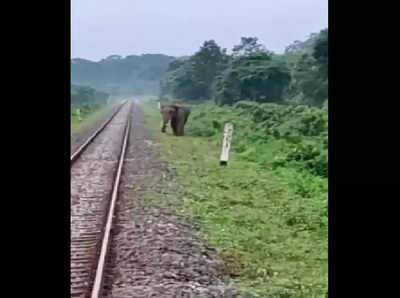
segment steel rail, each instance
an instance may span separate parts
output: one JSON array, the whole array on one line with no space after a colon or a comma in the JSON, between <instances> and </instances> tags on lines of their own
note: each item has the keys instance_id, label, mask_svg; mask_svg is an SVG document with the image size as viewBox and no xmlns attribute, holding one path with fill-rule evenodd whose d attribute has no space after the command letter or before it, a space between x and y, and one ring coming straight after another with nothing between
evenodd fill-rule
<instances>
[{"instance_id":1,"label":"steel rail","mask_svg":"<svg viewBox=\"0 0 400 298\"><path fill-rule=\"evenodd\" d=\"M119 160L119 163L117 171L114 182L111 200L110 205L108 212L106 225L104 231L101 248L95 276L94 282L91 294L91 298L100 298L102 288L103 276L109 245L111 238L111 230L113 222L114 212L115 207L118 194L118 190L121 176L129 135L131 127L131 122L129 117L125 128L125 132L123 144Z\"/></svg>"},{"instance_id":2,"label":"steel rail","mask_svg":"<svg viewBox=\"0 0 400 298\"><path fill-rule=\"evenodd\" d=\"M88 145L92 143L99 133L104 130L104 129L118 113L121 109L127 102L127 100L125 100L117 109L111 116L111 117L104 122L100 127L100 128L95 131L76 151L71 155L71 166L87 147Z\"/></svg>"}]
</instances>

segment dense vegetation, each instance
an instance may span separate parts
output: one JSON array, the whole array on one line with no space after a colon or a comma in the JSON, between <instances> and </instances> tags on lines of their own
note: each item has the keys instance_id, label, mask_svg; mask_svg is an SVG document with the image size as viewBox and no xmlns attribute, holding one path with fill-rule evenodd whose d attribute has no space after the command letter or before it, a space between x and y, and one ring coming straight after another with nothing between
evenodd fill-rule
<instances>
[{"instance_id":1,"label":"dense vegetation","mask_svg":"<svg viewBox=\"0 0 400 298\"><path fill-rule=\"evenodd\" d=\"M326 28L319 33L312 33L307 40L303 41L296 40L291 44L285 48L285 54L294 53L305 53L312 54L316 43L320 37L320 33L325 34L327 30Z\"/></svg>"},{"instance_id":2,"label":"dense vegetation","mask_svg":"<svg viewBox=\"0 0 400 298\"><path fill-rule=\"evenodd\" d=\"M263 297L326 297L327 289L327 161L327 106L320 108L307 105L267 103L262 104L249 101L242 101L231 105L219 106L210 101L192 105L192 112L184 138L174 138L159 133L159 114L154 103L147 108L148 119L167 159L173 163L179 181L177 185L167 181L162 195L153 195L162 204L172 204L184 209L200 224L207 239L217 249L225 263L225 273L233 277L244 288L251 292L259 293ZM222 129L226 122L235 123L229 167L220 167L218 160L221 148Z\"/></svg>"},{"instance_id":3,"label":"dense vegetation","mask_svg":"<svg viewBox=\"0 0 400 298\"><path fill-rule=\"evenodd\" d=\"M282 61L272 59L271 55L262 51L261 53L254 53L244 56L240 56L232 60L228 68L216 79L214 97L217 104L232 104L241 100L247 100L261 102L274 102L281 101L285 88L287 88L290 81L290 76L289 71Z\"/></svg>"},{"instance_id":4,"label":"dense vegetation","mask_svg":"<svg viewBox=\"0 0 400 298\"><path fill-rule=\"evenodd\" d=\"M86 86L71 85L71 133L77 130L80 124L91 115L100 111L106 104L110 97L108 93L103 92L90 87Z\"/></svg>"},{"instance_id":5,"label":"dense vegetation","mask_svg":"<svg viewBox=\"0 0 400 298\"><path fill-rule=\"evenodd\" d=\"M175 97L189 99L200 99L204 100L209 98L212 94L212 86L215 76L225 68L229 58L225 50L223 50L213 40L205 41L199 51L189 58L173 61L170 66L167 73L161 82L161 97L170 94Z\"/></svg>"},{"instance_id":6,"label":"dense vegetation","mask_svg":"<svg viewBox=\"0 0 400 298\"><path fill-rule=\"evenodd\" d=\"M129 55L124 58L118 55L111 55L99 62L95 62L84 59L77 58L71 60L71 82L75 84L88 85L95 88L115 95L138 94L157 94L159 89L159 81L161 77L168 68L169 63L173 60L173 57L160 54L145 54L140 56L134 55Z\"/></svg>"},{"instance_id":7,"label":"dense vegetation","mask_svg":"<svg viewBox=\"0 0 400 298\"><path fill-rule=\"evenodd\" d=\"M161 81L161 87L160 94L161 98L170 97L186 100L206 100L212 98L218 105L231 104L243 100L262 102L271 102L282 103L291 101L316 105L322 105L328 98L328 32L326 28L317 34L312 34L310 38L303 43L297 41L288 47L284 55L275 54L267 50L264 45L260 44L256 37L243 37L240 44L233 47L232 54L228 55L226 49L221 49L214 40L206 41L194 55L184 60L174 60Z\"/></svg>"},{"instance_id":8,"label":"dense vegetation","mask_svg":"<svg viewBox=\"0 0 400 298\"><path fill-rule=\"evenodd\" d=\"M174 164L182 187L166 185L167 196L160 196L162 201L183 206L202 226L208 241L217 247L225 264L226 273L236 278L243 287L267 297L326 297L327 293L328 142L328 32L326 28L303 42L296 41L281 55L270 52L254 37L243 37L240 44L233 47L231 55L219 47L214 40L206 41L194 56L173 60L161 81L160 100L179 99L192 106L192 113L186 129L186 138L171 138L157 134L164 153ZM218 167L222 130L226 121L235 124L229 168ZM154 105L147 110L154 128L158 130L158 116Z\"/></svg>"},{"instance_id":9,"label":"dense vegetation","mask_svg":"<svg viewBox=\"0 0 400 298\"><path fill-rule=\"evenodd\" d=\"M95 89L88 86L71 85L71 107L79 107L84 108L90 106L97 105L101 105L106 103L109 97L109 94Z\"/></svg>"},{"instance_id":10,"label":"dense vegetation","mask_svg":"<svg viewBox=\"0 0 400 298\"><path fill-rule=\"evenodd\" d=\"M303 105L280 105L272 103L259 104L251 102L242 101L237 103L232 107L217 107L211 104L205 104L194 108L196 114L190 119L195 120L199 119L196 126L190 126L188 133L194 136L207 137L216 136L220 137L224 123L231 122L235 124L235 141L232 148L241 157L268 167L276 168L281 167L292 167L301 172L304 171L322 178L327 178L328 164L327 150L328 146L328 114L327 105L322 108ZM270 151L271 146L277 149L267 156L263 155L266 147Z\"/></svg>"}]
</instances>

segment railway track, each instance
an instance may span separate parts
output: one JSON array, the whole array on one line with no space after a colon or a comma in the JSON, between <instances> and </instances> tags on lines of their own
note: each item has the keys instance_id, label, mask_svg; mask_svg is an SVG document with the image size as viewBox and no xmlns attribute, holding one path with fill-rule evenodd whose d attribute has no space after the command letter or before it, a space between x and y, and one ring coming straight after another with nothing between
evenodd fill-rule
<instances>
[{"instance_id":1,"label":"railway track","mask_svg":"<svg viewBox=\"0 0 400 298\"><path fill-rule=\"evenodd\" d=\"M128 101L123 101L113 114L90 136L71 156L71 167L73 164L81 154L93 141L98 135L112 120L118 113L121 109L127 102Z\"/></svg>"},{"instance_id":2,"label":"railway track","mask_svg":"<svg viewBox=\"0 0 400 298\"><path fill-rule=\"evenodd\" d=\"M114 213L126 149L131 126L131 111L132 105L126 106L126 100L117 109L100 127L97 131L86 140L71 156L71 174L74 169L74 182L71 175L71 189L73 182L77 183L86 178L91 181L87 182L86 189L82 185L74 186L78 190L74 196L71 191L71 297L88 298L97 298L102 297L102 288L103 276L111 235ZM110 150L112 142L100 141L96 146L109 146L108 151L111 157L101 158L107 150L103 148L100 152L100 160L89 160L89 156L82 162L80 156L84 157L86 151L102 134L106 129L111 134L115 137L115 130L121 131L122 125L122 139L120 134L118 139L119 147L119 153L114 153L115 149ZM103 172L95 177L93 168ZM102 168L94 163L107 165ZM125 120L121 122L117 117ZM122 114L127 114L126 119ZM88 169L88 165L93 167Z\"/></svg>"}]
</instances>

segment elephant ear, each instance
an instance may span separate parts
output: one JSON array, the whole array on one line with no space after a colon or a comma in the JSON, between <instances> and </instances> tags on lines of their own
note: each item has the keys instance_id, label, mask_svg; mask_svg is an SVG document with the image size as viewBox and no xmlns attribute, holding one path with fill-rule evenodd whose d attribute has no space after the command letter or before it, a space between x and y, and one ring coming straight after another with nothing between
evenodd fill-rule
<instances>
[{"instance_id":1,"label":"elephant ear","mask_svg":"<svg viewBox=\"0 0 400 298\"><path fill-rule=\"evenodd\" d=\"M175 109L175 111L179 111L177 110L181 107L177 104L171 104L171 107Z\"/></svg>"}]
</instances>

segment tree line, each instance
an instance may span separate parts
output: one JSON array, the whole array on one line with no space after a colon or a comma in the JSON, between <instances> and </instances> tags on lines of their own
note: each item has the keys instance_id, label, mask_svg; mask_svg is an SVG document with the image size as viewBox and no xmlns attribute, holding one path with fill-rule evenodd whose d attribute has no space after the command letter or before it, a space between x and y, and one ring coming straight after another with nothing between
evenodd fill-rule
<instances>
[{"instance_id":1,"label":"tree line","mask_svg":"<svg viewBox=\"0 0 400 298\"><path fill-rule=\"evenodd\" d=\"M87 85L92 87L115 95L138 94L158 94L159 90L159 81L167 69L170 62L174 60L173 57L161 54L146 54L142 55L131 55L124 57L117 55L111 55L97 62L90 61L85 59L77 58L71 60L71 83L79 85Z\"/></svg>"},{"instance_id":2,"label":"tree line","mask_svg":"<svg viewBox=\"0 0 400 298\"><path fill-rule=\"evenodd\" d=\"M244 100L258 102L273 102L277 103L296 102L317 105L321 105L328 100L328 28L317 33L311 34L310 38L303 42L297 41L287 47L283 55L276 54L268 50L264 45L259 43L257 37L242 37L240 44L234 46L230 55L226 49L222 49L214 40L205 41L198 51L193 56L175 59L169 65L160 82L160 98L171 97L194 101L199 101L213 99L218 105L231 104Z\"/></svg>"},{"instance_id":3,"label":"tree line","mask_svg":"<svg viewBox=\"0 0 400 298\"><path fill-rule=\"evenodd\" d=\"M72 84L71 87L71 107L85 107L97 105L101 105L106 103L109 97L108 93L100 91L88 86L79 86Z\"/></svg>"}]
</instances>

